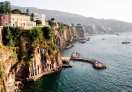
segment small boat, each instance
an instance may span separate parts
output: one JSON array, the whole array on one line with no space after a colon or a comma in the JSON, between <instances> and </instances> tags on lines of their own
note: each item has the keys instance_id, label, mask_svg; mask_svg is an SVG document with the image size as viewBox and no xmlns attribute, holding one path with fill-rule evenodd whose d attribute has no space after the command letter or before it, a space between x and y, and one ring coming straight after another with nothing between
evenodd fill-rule
<instances>
[{"instance_id":1,"label":"small boat","mask_svg":"<svg viewBox=\"0 0 132 92\"><path fill-rule=\"evenodd\" d=\"M128 41L124 41L124 42L121 43L123 44L128 44L132 43Z\"/></svg>"},{"instance_id":2,"label":"small boat","mask_svg":"<svg viewBox=\"0 0 132 92\"><path fill-rule=\"evenodd\" d=\"M64 48L67 49L74 47L74 45L73 44L69 44Z\"/></svg>"},{"instance_id":3,"label":"small boat","mask_svg":"<svg viewBox=\"0 0 132 92\"><path fill-rule=\"evenodd\" d=\"M85 39L80 39L79 42L83 44L87 42L86 41Z\"/></svg>"},{"instance_id":4,"label":"small boat","mask_svg":"<svg viewBox=\"0 0 132 92\"><path fill-rule=\"evenodd\" d=\"M121 34L117 33L118 34L114 34L118 36Z\"/></svg>"},{"instance_id":5,"label":"small boat","mask_svg":"<svg viewBox=\"0 0 132 92\"><path fill-rule=\"evenodd\" d=\"M93 67L96 69L106 69L106 65L98 61L96 61L93 63Z\"/></svg>"},{"instance_id":6,"label":"small boat","mask_svg":"<svg viewBox=\"0 0 132 92\"><path fill-rule=\"evenodd\" d=\"M105 38L102 38L102 40L105 40Z\"/></svg>"},{"instance_id":7,"label":"small boat","mask_svg":"<svg viewBox=\"0 0 132 92\"><path fill-rule=\"evenodd\" d=\"M88 36L87 41L90 41L90 38Z\"/></svg>"},{"instance_id":8,"label":"small boat","mask_svg":"<svg viewBox=\"0 0 132 92\"><path fill-rule=\"evenodd\" d=\"M80 54L77 52L73 52L71 56L71 59L76 59L80 58Z\"/></svg>"},{"instance_id":9,"label":"small boat","mask_svg":"<svg viewBox=\"0 0 132 92\"><path fill-rule=\"evenodd\" d=\"M93 67L94 68L99 70L102 69L106 69L106 65L97 60L91 59L85 59L81 58L76 55L77 56L71 56L71 60L73 61L77 61L81 62L90 63Z\"/></svg>"},{"instance_id":10,"label":"small boat","mask_svg":"<svg viewBox=\"0 0 132 92\"><path fill-rule=\"evenodd\" d=\"M61 67L66 68L71 68L73 67L69 64L63 64L63 66Z\"/></svg>"},{"instance_id":11,"label":"small boat","mask_svg":"<svg viewBox=\"0 0 132 92\"><path fill-rule=\"evenodd\" d=\"M81 39L80 37L78 41L83 44L86 43L87 39L83 37L81 37Z\"/></svg>"}]
</instances>

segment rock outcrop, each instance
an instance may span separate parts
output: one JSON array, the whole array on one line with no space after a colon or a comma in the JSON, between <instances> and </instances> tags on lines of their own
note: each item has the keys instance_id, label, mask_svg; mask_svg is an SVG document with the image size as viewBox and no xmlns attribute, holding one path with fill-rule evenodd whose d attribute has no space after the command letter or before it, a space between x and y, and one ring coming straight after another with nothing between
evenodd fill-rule
<instances>
[{"instance_id":1,"label":"rock outcrop","mask_svg":"<svg viewBox=\"0 0 132 92\"><path fill-rule=\"evenodd\" d=\"M64 49L65 48L74 41L77 40L78 36L78 34L76 28L74 26L70 26L62 23L57 22L54 20L50 20L51 24L50 24L55 35L56 44L60 50Z\"/></svg>"},{"instance_id":2,"label":"rock outcrop","mask_svg":"<svg viewBox=\"0 0 132 92\"><path fill-rule=\"evenodd\" d=\"M44 75L46 75L50 73L58 71L62 66L62 61L61 57L60 52L56 50L50 55L47 53L46 54L46 50L43 48L38 47L36 48L35 48L34 52L34 56L31 63L30 62L30 66L29 68L30 74L28 78L31 80L31 79L36 80Z\"/></svg>"},{"instance_id":3,"label":"rock outcrop","mask_svg":"<svg viewBox=\"0 0 132 92\"><path fill-rule=\"evenodd\" d=\"M16 50L13 48L6 47L1 45L0 50L0 92L14 92L15 88L15 66L17 63L16 56L14 52Z\"/></svg>"},{"instance_id":4,"label":"rock outcrop","mask_svg":"<svg viewBox=\"0 0 132 92\"><path fill-rule=\"evenodd\" d=\"M5 34L4 35L2 40L4 40L5 41L7 46L1 45L0 48L0 92L16 92L24 85L22 84L28 81L34 81L40 78L45 75L56 72L62 69L63 64L62 61L62 57L59 49L57 48L63 49L70 43L72 43L77 38L77 34L75 28L71 26L66 25L61 23L53 23L55 24L51 26L51 30L49 26L47 27L38 28L30 30L26 30L16 29L14 30L13 28L9 29L8 30L10 34ZM12 34L14 31L18 32L17 35ZM9 39L6 39L7 35L9 36L7 37L13 37ZM5 28L4 33L7 29L8 28ZM19 30L19 32L17 31L18 30Z\"/></svg>"}]
</instances>

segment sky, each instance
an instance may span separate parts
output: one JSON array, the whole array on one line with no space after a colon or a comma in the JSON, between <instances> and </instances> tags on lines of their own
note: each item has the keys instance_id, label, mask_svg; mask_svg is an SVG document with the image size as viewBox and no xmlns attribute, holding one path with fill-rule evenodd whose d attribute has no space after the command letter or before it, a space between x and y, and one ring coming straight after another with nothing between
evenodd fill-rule
<instances>
[{"instance_id":1,"label":"sky","mask_svg":"<svg viewBox=\"0 0 132 92\"><path fill-rule=\"evenodd\" d=\"M12 2L11 3L11 4L20 6L29 7L34 7L42 9L57 10L66 12L79 14L87 17L92 17L102 19L102 18L105 19L115 19L123 21L131 22L132 24L132 0L7 0ZM6 1L4 0L0 0L1 1Z\"/></svg>"}]
</instances>

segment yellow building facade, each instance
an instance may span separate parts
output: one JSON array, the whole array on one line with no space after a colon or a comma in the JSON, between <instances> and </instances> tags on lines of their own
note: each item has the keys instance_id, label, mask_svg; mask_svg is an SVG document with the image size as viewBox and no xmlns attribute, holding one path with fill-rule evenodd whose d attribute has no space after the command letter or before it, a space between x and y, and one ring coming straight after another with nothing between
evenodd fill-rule
<instances>
[{"instance_id":1,"label":"yellow building facade","mask_svg":"<svg viewBox=\"0 0 132 92\"><path fill-rule=\"evenodd\" d=\"M17 27L19 27L23 29L28 29L32 28L36 26L36 22L31 21L31 20L29 15L17 14L11 14L10 17L10 26Z\"/></svg>"}]
</instances>

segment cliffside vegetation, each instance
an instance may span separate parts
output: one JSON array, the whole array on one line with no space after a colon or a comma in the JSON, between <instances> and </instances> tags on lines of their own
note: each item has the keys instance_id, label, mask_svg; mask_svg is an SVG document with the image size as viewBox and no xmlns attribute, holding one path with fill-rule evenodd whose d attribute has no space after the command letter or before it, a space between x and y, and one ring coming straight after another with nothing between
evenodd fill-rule
<instances>
[{"instance_id":1,"label":"cliffside vegetation","mask_svg":"<svg viewBox=\"0 0 132 92\"><path fill-rule=\"evenodd\" d=\"M53 66L54 63L58 64L58 67L62 67L60 66L59 65L59 60L61 63L61 59L58 59L58 57L61 58L58 50L56 46L55 36L50 26L47 26L43 27L36 27L28 30L24 30L19 28L8 27L4 27L2 31L2 37L3 45L0 45L0 91L5 92L11 92L9 91L3 91L4 90L9 90L11 89L7 86L14 87L15 84L13 83L16 81L23 81L30 77L30 73L31 75L33 71L30 71L30 69L32 69L36 71L39 71L34 69L38 69L38 64L40 64L39 66L43 66L41 70L44 70L44 66L48 68L50 68L48 67L46 62L52 62L50 66L50 67L52 71ZM45 62L45 65L42 65L41 64L41 60L38 59L43 59L43 62ZM41 72L33 73L34 77L35 76ZM11 82L12 85L7 85L8 81ZM41 51L45 51L44 52L42 55ZM45 72L43 71L40 73ZM39 56L40 54L40 58ZM38 57L36 57L37 55ZM35 59L37 58L37 60Z\"/></svg>"},{"instance_id":2,"label":"cliffside vegetation","mask_svg":"<svg viewBox=\"0 0 132 92\"><path fill-rule=\"evenodd\" d=\"M57 49L55 44L53 31L52 31L50 27L46 26L47 27L36 27L29 30L23 30L19 28L8 27L4 27L2 32L3 38L2 36L3 44L10 47L16 47L16 50L18 61L30 61L32 59L34 50L36 46L37 47L38 46L45 49L47 52L47 53L51 54L53 51L53 50Z\"/></svg>"},{"instance_id":3,"label":"cliffside vegetation","mask_svg":"<svg viewBox=\"0 0 132 92\"><path fill-rule=\"evenodd\" d=\"M35 27L31 29L25 30L20 28L10 27L4 27L2 31L2 37L3 45L0 45L0 57L1 55L1 51L3 56L1 57L0 58L0 79L4 78L6 79L2 79L6 82L1 85L6 85L5 87L6 89L10 89L6 83L8 83L8 80L12 82L10 83L13 83L17 81L22 81L22 82L29 79L33 79L37 76L45 73L58 71L58 70L62 68L63 63L62 62L61 53L60 55L59 49L64 49L67 43L67 42L71 41L73 36L74 35L72 31L73 31L69 26L64 24L58 23L52 19L51 24L50 26L39 27ZM8 71L5 76L5 71ZM13 84L12 84L13 86L15 85ZM6 76L9 75L11 76Z\"/></svg>"}]
</instances>

